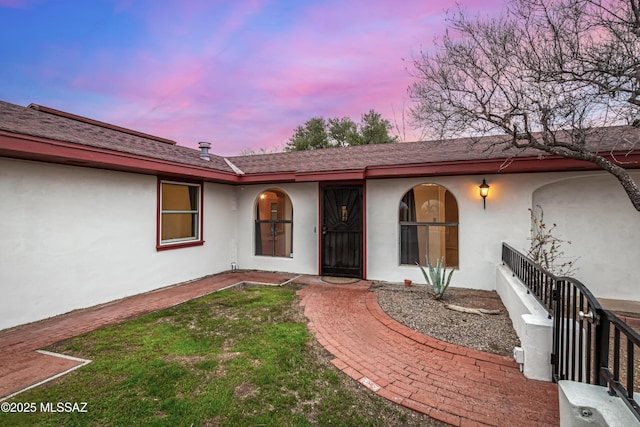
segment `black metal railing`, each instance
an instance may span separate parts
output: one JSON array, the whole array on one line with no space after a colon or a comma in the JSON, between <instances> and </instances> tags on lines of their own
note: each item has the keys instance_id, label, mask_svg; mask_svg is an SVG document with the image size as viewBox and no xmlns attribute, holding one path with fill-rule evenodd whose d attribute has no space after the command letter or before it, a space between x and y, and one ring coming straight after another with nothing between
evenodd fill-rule
<instances>
[{"instance_id":1,"label":"black metal railing","mask_svg":"<svg viewBox=\"0 0 640 427\"><path fill-rule=\"evenodd\" d=\"M520 279L525 285L529 293L532 293L548 312L550 319L553 311L553 290L555 287L555 276L504 242L502 245L502 260L504 264L510 268L514 275Z\"/></svg>"},{"instance_id":2,"label":"black metal railing","mask_svg":"<svg viewBox=\"0 0 640 427\"><path fill-rule=\"evenodd\" d=\"M640 419L640 408L634 397L635 391L640 391L638 376L640 369L640 363L637 350L640 346L640 337L638 333L621 320L613 313L604 309L600 319L602 334L602 341L609 343L609 348L605 349L603 345L600 349L602 353L600 360L608 362L600 365L600 385L605 385L609 387L609 394L622 397L633 411L637 418ZM606 357L607 353L611 355L610 359Z\"/></svg>"},{"instance_id":3,"label":"black metal railing","mask_svg":"<svg viewBox=\"0 0 640 427\"><path fill-rule=\"evenodd\" d=\"M602 385L598 380L602 356L597 338L599 334L597 316L603 311L599 303L586 286L577 280L564 277L556 279L554 291L554 305L552 313L554 321L554 337L552 359L555 380L568 380Z\"/></svg>"},{"instance_id":4,"label":"black metal railing","mask_svg":"<svg viewBox=\"0 0 640 427\"><path fill-rule=\"evenodd\" d=\"M584 284L573 278L556 276L503 242L502 249L502 260L547 310L554 322L552 363L554 381L565 380L576 381L608 387L609 394L621 397L640 421L640 408L634 398L634 390L638 389L640 366L639 356L640 335L612 312L602 308L598 301Z\"/></svg>"}]
</instances>

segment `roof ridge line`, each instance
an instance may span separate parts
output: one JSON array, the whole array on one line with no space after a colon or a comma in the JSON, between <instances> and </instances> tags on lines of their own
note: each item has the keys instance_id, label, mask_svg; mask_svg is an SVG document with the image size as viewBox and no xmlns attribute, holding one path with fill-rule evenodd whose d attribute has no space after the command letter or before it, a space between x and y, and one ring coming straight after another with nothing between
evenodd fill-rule
<instances>
[{"instance_id":1,"label":"roof ridge line","mask_svg":"<svg viewBox=\"0 0 640 427\"><path fill-rule=\"evenodd\" d=\"M245 173L227 158L225 156L224 160L231 169L236 173L242 175L246 174Z\"/></svg>"},{"instance_id":2,"label":"roof ridge line","mask_svg":"<svg viewBox=\"0 0 640 427\"><path fill-rule=\"evenodd\" d=\"M42 112L77 121L88 124L124 133L131 135L149 139L172 145L178 145L175 141L138 131L126 128L108 123L85 117L33 103L32 103L26 108Z\"/></svg>"}]
</instances>

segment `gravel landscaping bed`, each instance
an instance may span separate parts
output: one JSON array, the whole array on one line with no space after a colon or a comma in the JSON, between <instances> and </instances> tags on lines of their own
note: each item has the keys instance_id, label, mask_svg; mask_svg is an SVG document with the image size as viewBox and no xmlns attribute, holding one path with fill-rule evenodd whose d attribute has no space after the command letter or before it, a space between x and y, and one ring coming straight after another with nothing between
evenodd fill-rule
<instances>
[{"instance_id":1,"label":"gravel landscaping bed","mask_svg":"<svg viewBox=\"0 0 640 427\"><path fill-rule=\"evenodd\" d=\"M513 328L512 322L497 292L458 288L449 288L441 300L433 300L426 285L413 285L407 288L402 285L380 282L372 284L370 291L377 293L380 306L389 316L412 329L440 340L466 347L501 355L512 356L514 346L519 346L520 342ZM446 303L471 308L480 308L490 310L501 310L499 315L479 315L455 311L445 308Z\"/></svg>"}]
</instances>

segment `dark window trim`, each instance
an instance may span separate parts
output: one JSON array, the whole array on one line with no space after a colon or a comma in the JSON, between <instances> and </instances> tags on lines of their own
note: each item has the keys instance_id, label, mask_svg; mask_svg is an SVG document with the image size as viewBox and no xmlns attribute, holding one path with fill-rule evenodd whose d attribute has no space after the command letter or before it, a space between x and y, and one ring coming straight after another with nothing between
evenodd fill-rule
<instances>
[{"instance_id":1,"label":"dark window trim","mask_svg":"<svg viewBox=\"0 0 640 427\"><path fill-rule=\"evenodd\" d=\"M280 188L269 188L262 191L258 194L255 206L254 216L254 256L263 257L289 259L294 258L291 256L283 256L267 254L257 254L257 234L261 224L270 224L273 226L277 224L291 224L291 228L290 245L291 249L290 254L294 253L293 248L293 239L294 231L293 216L294 214L293 203L288 193ZM291 206L291 220L281 220L265 219L261 220L257 219L260 200L260 195L269 191L276 191L281 193L287 197Z\"/></svg>"},{"instance_id":2,"label":"dark window trim","mask_svg":"<svg viewBox=\"0 0 640 427\"><path fill-rule=\"evenodd\" d=\"M460 222L430 222L408 221L404 221L398 220L398 266L410 266L415 264L402 263L403 258L402 247L403 249L402 232L402 227L405 226L426 227L428 233L430 227L447 227L459 229ZM459 207L457 203L457 199L453 193L446 187L440 184L434 183L426 183L424 184L435 185L445 189L453 197L456 202L456 206L458 209L458 216L459 214ZM401 202L407 193L422 184L416 184L403 194ZM451 266L452 269L460 269L460 261L458 257L458 262L456 266ZM458 235L457 246L458 252L460 247L459 242L459 237Z\"/></svg>"}]
</instances>

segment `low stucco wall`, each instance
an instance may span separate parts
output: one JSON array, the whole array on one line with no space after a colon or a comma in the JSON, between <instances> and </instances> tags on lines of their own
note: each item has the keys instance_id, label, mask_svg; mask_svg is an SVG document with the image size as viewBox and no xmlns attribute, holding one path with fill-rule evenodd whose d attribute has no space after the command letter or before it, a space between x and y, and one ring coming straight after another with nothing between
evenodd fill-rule
<instances>
[{"instance_id":1,"label":"low stucco wall","mask_svg":"<svg viewBox=\"0 0 640 427\"><path fill-rule=\"evenodd\" d=\"M230 259L229 246L234 236L232 203L233 189L226 185L204 184L204 246L156 251L157 177L150 176L0 158L0 198L3 202L0 211L0 319L0 329L6 328L194 279L228 269Z\"/></svg>"},{"instance_id":2,"label":"low stucco wall","mask_svg":"<svg viewBox=\"0 0 640 427\"><path fill-rule=\"evenodd\" d=\"M527 378L546 381L552 381L552 367L550 363L550 356L552 352L553 338L553 321L549 319L546 311L533 295L527 292L526 288L512 273L507 267L500 265L496 269L496 291L501 298L503 303L508 311L516 332L520 340L524 355L523 373Z\"/></svg>"}]
</instances>

